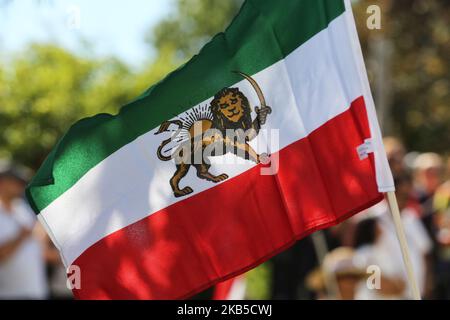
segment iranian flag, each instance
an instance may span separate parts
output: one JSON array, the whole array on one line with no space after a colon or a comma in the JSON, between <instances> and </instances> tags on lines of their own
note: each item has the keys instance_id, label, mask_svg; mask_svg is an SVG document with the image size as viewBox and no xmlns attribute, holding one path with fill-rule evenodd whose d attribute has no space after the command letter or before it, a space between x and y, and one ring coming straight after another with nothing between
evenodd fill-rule
<instances>
[{"instance_id":1,"label":"iranian flag","mask_svg":"<svg viewBox=\"0 0 450 320\"><path fill-rule=\"evenodd\" d=\"M334 225L382 200L383 192L395 190L387 162L349 0L303 0L281 1L247 0L226 31L215 36L195 57L120 110L117 115L100 114L77 122L56 145L27 189L27 197L60 252L66 267L77 266L80 271L80 285L72 290L79 299L174 299L185 298L253 268L312 232Z\"/></svg>"}]
</instances>

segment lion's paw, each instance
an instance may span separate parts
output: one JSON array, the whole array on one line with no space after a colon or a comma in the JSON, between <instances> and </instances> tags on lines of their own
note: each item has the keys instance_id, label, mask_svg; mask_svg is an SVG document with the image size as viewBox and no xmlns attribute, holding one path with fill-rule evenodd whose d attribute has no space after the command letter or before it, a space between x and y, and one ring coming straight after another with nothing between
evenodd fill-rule
<instances>
[{"instance_id":1,"label":"lion's paw","mask_svg":"<svg viewBox=\"0 0 450 320\"><path fill-rule=\"evenodd\" d=\"M271 162L270 155L267 154L267 153L264 153L260 154L258 158L259 162L260 163L264 165L266 165L270 163Z\"/></svg>"},{"instance_id":2,"label":"lion's paw","mask_svg":"<svg viewBox=\"0 0 450 320\"><path fill-rule=\"evenodd\" d=\"M224 181L224 180L228 179L229 176L226 174L223 174L216 176L213 181L217 183L218 182Z\"/></svg>"},{"instance_id":3,"label":"lion's paw","mask_svg":"<svg viewBox=\"0 0 450 320\"><path fill-rule=\"evenodd\" d=\"M175 191L174 193L175 197L179 197L184 196L193 192L193 189L190 187L188 186L182 189L183 190Z\"/></svg>"}]
</instances>

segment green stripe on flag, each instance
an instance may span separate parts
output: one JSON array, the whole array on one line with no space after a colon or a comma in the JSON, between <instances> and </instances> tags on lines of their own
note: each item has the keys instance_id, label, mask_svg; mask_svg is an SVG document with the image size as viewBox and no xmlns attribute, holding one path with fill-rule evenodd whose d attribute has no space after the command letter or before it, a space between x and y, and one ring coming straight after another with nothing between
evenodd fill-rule
<instances>
[{"instance_id":1,"label":"green stripe on flag","mask_svg":"<svg viewBox=\"0 0 450 320\"><path fill-rule=\"evenodd\" d=\"M343 0L296 0L288 1L246 0L240 11L226 31L215 36L200 52L184 65L150 88L136 100L123 107L117 115L101 114L81 120L73 125L52 151L30 184L27 189L27 197L37 214L72 186L93 167L122 147L171 118L207 99L224 87L229 87L242 79L231 70L239 70L249 74L254 74L281 60L316 34L327 27L330 22L345 11Z\"/></svg>"}]
</instances>

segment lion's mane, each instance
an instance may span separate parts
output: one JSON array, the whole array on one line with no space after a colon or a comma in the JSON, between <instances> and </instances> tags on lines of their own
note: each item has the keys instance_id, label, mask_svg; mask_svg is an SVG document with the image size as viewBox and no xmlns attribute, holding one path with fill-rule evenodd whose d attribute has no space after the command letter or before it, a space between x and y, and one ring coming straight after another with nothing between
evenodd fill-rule
<instances>
[{"instance_id":1,"label":"lion's mane","mask_svg":"<svg viewBox=\"0 0 450 320\"><path fill-rule=\"evenodd\" d=\"M237 130L238 129L242 129L245 131L252 127L251 108L248 100L242 92L237 88L222 88L214 97L212 101L210 106L213 117L212 121L213 123L212 127L219 130L224 134L227 129ZM242 117L236 122L230 121L223 113L219 111L219 99L231 93L240 97L242 101L244 111Z\"/></svg>"}]
</instances>

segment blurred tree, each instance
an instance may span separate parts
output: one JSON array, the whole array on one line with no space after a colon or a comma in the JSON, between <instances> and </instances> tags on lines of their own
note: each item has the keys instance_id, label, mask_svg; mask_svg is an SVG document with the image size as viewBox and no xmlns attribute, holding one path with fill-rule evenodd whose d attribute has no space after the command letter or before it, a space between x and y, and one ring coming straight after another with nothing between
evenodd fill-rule
<instances>
[{"instance_id":1,"label":"blurred tree","mask_svg":"<svg viewBox=\"0 0 450 320\"><path fill-rule=\"evenodd\" d=\"M72 123L83 117L90 116L100 112L115 112L119 106L129 101L138 94L135 77L124 64L115 59L93 60L76 56L60 48L49 45L32 45L24 52L16 57L12 57L0 70L0 156L14 156L14 159L34 168L38 167L43 159L56 142Z\"/></svg>"},{"instance_id":2,"label":"blurred tree","mask_svg":"<svg viewBox=\"0 0 450 320\"><path fill-rule=\"evenodd\" d=\"M266 262L251 270L245 274L247 286L246 290L246 294L245 298L252 300L266 300L271 299L271 278L272 280L271 274L272 270L270 262Z\"/></svg>"},{"instance_id":3,"label":"blurred tree","mask_svg":"<svg viewBox=\"0 0 450 320\"><path fill-rule=\"evenodd\" d=\"M380 0L376 2L382 6L382 29L378 31L367 30L365 21L367 17L366 8L375 2L370 0L360 0L354 6L360 37L366 52L369 71L372 77L373 89L377 90L377 72L381 66L373 45L381 36L389 41L389 79L390 91L389 106L385 118L390 123L386 127L386 134L393 134L402 138L408 149L420 151L433 151L446 153L450 152L450 51L450 2L446 0Z\"/></svg>"},{"instance_id":4,"label":"blurred tree","mask_svg":"<svg viewBox=\"0 0 450 320\"><path fill-rule=\"evenodd\" d=\"M16 160L36 169L57 141L76 120L102 112L116 113L120 106L128 102L192 56L206 42L216 33L224 29L239 8L242 0L219 1L207 0L177 0L175 15L161 22L147 39L157 49L157 55L147 68L138 73L132 73L126 65L115 59L98 60L79 56L52 45L32 45L0 67L0 157L12 157Z\"/></svg>"},{"instance_id":5,"label":"blurred tree","mask_svg":"<svg viewBox=\"0 0 450 320\"><path fill-rule=\"evenodd\" d=\"M149 44L161 53L165 53L169 49L174 51L173 57L176 63L180 64L197 53L200 48L216 34L224 30L238 11L244 0L229 0L225 1L211 0L175 0L175 11L167 18L163 20L153 29L147 34L146 39Z\"/></svg>"}]
</instances>

